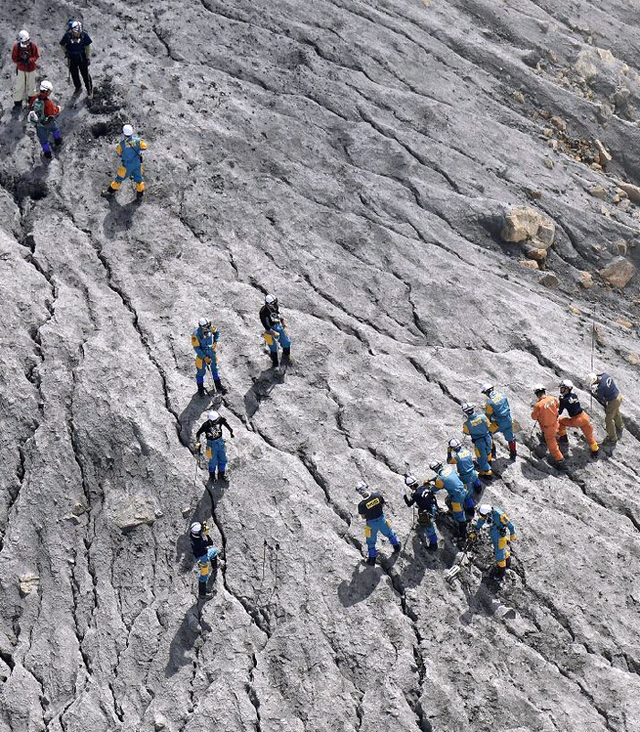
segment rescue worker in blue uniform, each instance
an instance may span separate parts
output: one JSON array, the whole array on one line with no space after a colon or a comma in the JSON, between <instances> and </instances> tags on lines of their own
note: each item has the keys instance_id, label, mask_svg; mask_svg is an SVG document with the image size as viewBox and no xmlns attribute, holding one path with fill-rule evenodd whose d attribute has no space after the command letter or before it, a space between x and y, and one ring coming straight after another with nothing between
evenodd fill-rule
<instances>
[{"instance_id":1,"label":"rescue worker in blue uniform","mask_svg":"<svg viewBox=\"0 0 640 732\"><path fill-rule=\"evenodd\" d=\"M492 471L490 462L492 458L492 440L489 420L485 414L480 414L474 405L465 402L462 406L462 410L467 418L463 425L463 433L470 436L474 445L476 457L478 461L478 467L480 476L488 479L492 479Z\"/></svg>"},{"instance_id":2,"label":"rescue worker in blue uniform","mask_svg":"<svg viewBox=\"0 0 640 732\"><path fill-rule=\"evenodd\" d=\"M420 484L416 478L408 474L405 478L405 492L403 496L405 502L408 507L416 505L418 509L418 533L428 539L427 550L433 552L438 550L438 539L435 527L435 518L439 511L437 499L427 482Z\"/></svg>"},{"instance_id":3,"label":"rescue worker in blue uniform","mask_svg":"<svg viewBox=\"0 0 640 732\"><path fill-rule=\"evenodd\" d=\"M482 386L481 392L487 397L484 406L485 415L490 419L490 431L492 435L497 432L501 432L507 440L510 454L510 459L515 461L517 454L516 439L513 430L513 420L511 414L509 402L505 393L497 390L492 384L487 383Z\"/></svg>"},{"instance_id":4,"label":"rescue worker in blue uniform","mask_svg":"<svg viewBox=\"0 0 640 732\"><path fill-rule=\"evenodd\" d=\"M453 438L448 442L447 455L447 463L456 466L459 475L467 490L467 499L464 504L467 511L473 515L475 504L482 491L482 483L476 470L473 458L469 450L465 448L459 440Z\"/></svg>"},{"instance_id":5,"label":"rescue worker in blue uniform","mask_svg":"<svg viewBox=\"0 0 640 732\"><path fill-rule=\"evenodd\" d=\"M622 434L624 429L624 424L619 411L622 399L622 395L611 376L606 371L599 374L591 373L588 378L589 383L592 394L596 399L605 409L605 423L607 434L606 442L612 445L614 445Z\"/></svg>"},{"instance_id":6,"label":"rescue worker in blue uniform","mask_svg":"<svg viewBox=\"0 0 640 732\"><path fill-rule=\"evenodd\" d=\"M199 396L205 396L204 381L205 375L208 367L210 369L215 387L217 391L223 393L225 392L220 379L217 366L217 356L216 352L220 334L219 330L206 318L200 318L198 322L198 327L193 332L191 338L191 344L195 351L196 355L195 361L196 373L196 380Z\"/></svg>"},{"instance_id":7,"label":"rescue worker in blue uniform","mask_svg":"<svg viewBox=\"0 0 640 732\"><path fill-rule=\"evenodd\" d=\"M121 157L121 164L113 181L102 195L109 198L119 189L123 181L131 177L136 182L136 200L139 201L143 198L145 187L142 162L142 151L147 149L147 143L139 137L134 134L134 128L129 124L125 124L122 129L123 137L116 147L117 154Z\"/></svg>"},{"instance_id":8,"label":"rescue worker in blue uniform","mask_svg":"<svg viewBox=\"0 0 640 732\"><path fill-rule=\"evenodd\" d=\"M506 569L510 567L510 543L515 541L517 537L514 525L506 514L499 508L486 504L482 504L479 509L479 517L472 531L469 532L469 540L473 541L477 538L477 534L486 524L489 529L489 533L494 549L496 562L493 573L498 580L504 576Z\"/></svg>"},{"instance_id":9,"label":"rescue worker in blue uniform","mask_svg":"<svg viewBox=\"0 0 640 732\"><path fill-rule=\"evenodd\" d=\"M366 520L365 536L368 550L367 564L375 565L377 553L376 546L378 531L388 538L393 547L393 552L398 553L401 547L400 543L389 521L385 517L383 508L385 504L385 500L379 492L370 492L367 485L363 483L357 486L356 490L363 497L358 506L358 512L361 517Z\"/></svg>"},{"instance_id":10,"label":"rescue worker in blue uniform","mask_svg":"<svg viewBox=\"0 0 640 732\"><path fill-rule=\"evenodd\" d=\"M200 450L201 442L197 440L201 434L205 434L207 445L205 454L208 460L208 467L210 479L214 480L216 476L216 468L218 472L218 480L222 481L226 479L226 472L227 459L224 441L222 435L222 429L223 425L229 432L232 439L234 434L232 429L225 418L220 415L217 411L210 411L207 416L207 420L202 425L196 433L196 441L195 446L196 450Z\"/></svg>"},{"instance_id":11,"label":"rescue worker in blue uniform","mask_svg":"<svg viewBox=\"0 0 640 732\"><path fill-rule=\"evenodd\" d=\"M290 360L291 341L285 329L285 323L279 312L278 299L268 293L265 297L265 303L260 311L260 319L264 329L263 337L269 349L273 368L278 369L278 342L282 350L282 363L285 364Z\"/></svg>"},{"instance_id":12,"label":"rescue worker in blue uniform","mask_svg":"<svg viewBox=\"0 0 640 732\"><path fill-rule=\"evenodd\" d=\"M457 473L454 467L450 465L443 465L441 461L431 461L429 467L437 474L436 478L430 480L431 490L436 491L442 489L446 490L450 500L451 509L457 530L459 544L465 543L467 536L467 521L465 508L471 508L475 505L473 499L468 496L468 492Z\"/></svg>"},{"instance_id":13,"label":"rescue worker in blue uniform","mask_svg":"<svg viewBox=\"0 0 640 732\"><path fill-rule=\"evenodd\" d=\"M198 565L198 593L200 599L207 597L207 588L210 572L215 580L217 568L217 563L218 549L214 546L206 523L193 522L190 528L190 538L192 551L195 559Z\"/></svg>"}]
</instances>

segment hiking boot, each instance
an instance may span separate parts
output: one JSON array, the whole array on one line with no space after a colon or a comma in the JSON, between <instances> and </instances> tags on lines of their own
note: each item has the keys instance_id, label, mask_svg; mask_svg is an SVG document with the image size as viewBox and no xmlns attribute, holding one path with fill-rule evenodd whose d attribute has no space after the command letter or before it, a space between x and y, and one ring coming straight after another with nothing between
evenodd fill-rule
<instances>
[{"instance_id":1,"label":"hiking boot","mask_svg":"<svg viewBox=\"0 0 640 732\"><path fill-rule=\"evenodd\" d=\"M74 90L73 95L77 95L81 93L82 89L81 85L74 88Z\"/></svg>"},{"instance_id":2,"label":"hiking boot","mask_svg":"<svg viewBox=\"0 0 640 732\"><path fill-rule=\"evenodd\" d=\"M496 459L496 457L497 451L495 442L492 442L491 449L491 455L492 459Z\"/></svg>"},{"instance_id":3,"label":"hiking boot","mask_svg":"<svg viewBox=\"0 0 640 732\"><path fill-rule=\"evenodd\" d=\"M110 198L115 194L116 190L110 186L109 187L109 188L102 192L101 195L106 198Z\"/></svg>"},{"instance_id":4,"label":"hiking boot","mask_svg":"<svg viewBox=\"0 0 640 732\"><path fill-rule=\"evenodd\" d=\"M376 558L374 557L368 557L366 561L368 565L372 566L375 565L376 561Z\"/></svg>"},{"instance_id":5,"label":"hiking boot","mask_svg":"<svg viewBox=\"0 0 640 732\"><path fill-rule=\"evenodd\" d=\"M560 460L553 460L552 463L553 467L560 471L565 471L567 468L566 462L564 458Z\"/></svg>"},{"instance_id":6,"label":"hiking boot","mask_svg":"<svg viewBox=\"0 0 640 732\"><path fill-rule=\"evenodd\" d=\"M46 159L50 159L52 158L52 154L50 150L47 150L43 151L43 154Z\"/></svg>"},{"instance_id":7,"label":"hiking boot","mask_svg":"<svg viewBox=\"0 0 640 732\"><path fill-rule=\"evenodd\" d=\"M220 379L218 378L219 379L214 379L214 385L217 391L218 392L222 394L226 394L226 389L222 384Z\"/></svg>"},{"instance_id":8,"label":"hiking boot","mask_svg":"<svg viewBox=\"0 0 640 732\"><path fill-rule=\"evenodd\" d=\"M289 363L290 361L290 347L289 347L284 348L283 346L282 353L282 360L283 364L285 363Z\"/></svg>"},{"instance_id":9,"label":"hiking boot","mask_svg":"<svg viewBox=\"0 0 640 732\"><path fill-rule=\"evenodd\" d=\"M228 478L226 472L224 471L218 471L218 481L223 482L228 482Z\"/></svg>"},{"instance_id":10,"label":"hiking boot","mask_svg":"<svg viewBox=\"0 0 640 732\"><path fill-rule=\"evenodd\" d=\"M480 476L483 480L490 481L493 479L493 475L492 471L487 471L480 473Z\"/></svg>"},{"instance_id":11,"label":"hiking boot","mask_svg":"<svg viewBox=\"0 0 640 732\"><path fill-rule=\"evenodd\" d=\"M401 544L399 543L393 546L393 553L396 554L400 552L401 548Z\"/></svg>"},{"instance_id":12,"label":"hiking boot","mask_svg":"<svg viewBox=\"0 0 640 732\"><path fill-rule=\"evenodd\" d=\"M54 139L54 144L56 147L60 147L63 143L63 138L61 137Z\"/></svg>"},{"instance_id":13,"label":"hiking boot","mask_svg":"<svg viewBox=\"0 0 640 732\"><path fill-rule=\"evenodd\" d=\"M569 443L568 436L568 435L564 434L566 435L561 435L557 437L557 440L558 444L562 444L566 445Z\"/></svg>"},{"instance_id":14,"label":"hiking boot","mask_svg":"<svg viewBox=\"0 0 640 732\"><path fill-rule=\"evenodd\" d=\"M137 191L136 194L136 201L140 201L143 199L144 191Z\"/></svg>"},{"instance_id":15,"label":"hiking boot","mask_svg":"<svg viewBox=\"0 0 640 732\"><path fill-rule=\"evenodd\" d=\"M198 384L197 391L199 397L204 397L205 395L205 389L203 384Z\"/></svg>"},{"instance_id":16,"label":"hiking boot","mask_svg":"<svg viewBox=\"0 0 640 732\"><path fill-rule=\"evenodd\" d=\"M427 551L432 552L432 553L437 551L438 549L438 543L436 542L434 543L429 543L427 547Z\"/></svg>"},{"instance_id":17,"label":"hiking boot","mask_svg":"<svg viewBox=\"0 0 640 732\"><path fill-rule=\"evenodd\" d=\"M273 352L270 352L270 356L272 364L272 368L277 369L279 365L278 360L278 355L277 351Z\"/></svg>"}]
</instances>

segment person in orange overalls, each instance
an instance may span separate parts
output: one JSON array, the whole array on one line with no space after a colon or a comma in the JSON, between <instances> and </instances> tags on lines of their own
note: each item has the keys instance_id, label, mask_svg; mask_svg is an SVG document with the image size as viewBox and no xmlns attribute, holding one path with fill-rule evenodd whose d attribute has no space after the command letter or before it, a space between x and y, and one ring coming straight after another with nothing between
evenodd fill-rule
<instances>
[{"instance_id":1,"label":"person in orange overalls","mask_svg":"<svg viewBox=\"0 0 640 732\"><path fill-rule=\"evenodd\" d=\"M543 385L539 384L534 387L534 391L537 401L534 405L531 417L539 423L548 448L556 467L563 468L565 464L563 455L558 445L557 439L557 435L559 428L559 399L550 395L546 395L546 390Z\"/></svg>"},{"instance_id":2,"label":"person in orange overalls","mask_svg":"<svg viewBox=\"0 0 640 732\"><path fill-rule=\"evenodd\" d=\"M559 420L558 441L560 443L568 444L567 427L579 427L582 431L591 451L591 457L594 458L598 457L599 447L594 435L594 431L589 417L586 412L582 409L578 396L573 390L573 383L566 379L561 382L560 387L559 414L560 414L566 409L569 417L564 417Z\"/></svg>"}]
</instances>

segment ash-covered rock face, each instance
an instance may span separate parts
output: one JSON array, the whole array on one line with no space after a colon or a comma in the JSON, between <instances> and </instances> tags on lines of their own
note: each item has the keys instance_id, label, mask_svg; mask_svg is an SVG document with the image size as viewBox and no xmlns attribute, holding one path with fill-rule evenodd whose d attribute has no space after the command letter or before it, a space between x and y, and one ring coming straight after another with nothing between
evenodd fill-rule
<instances>
[{"instance_id":1,"label":"ash-covered rock face","mask_svg":"<svg viewBox=\"0 0 640 732\"><path fill-rule=\"evenodd\" d=\"M640 437L638 315L640 53L635 10L630 3L458 2L289 3L204 0L190 4L166 2L86 8L81 18L94 41L94 103L75 98L57 47L72 9L19 2L1 10L7 42L24 26L41 48L40 74L53 82L65 143L48 163L12 106L13 67L5 46L0 187L2 478L0 509L0 717L2 730L246 730L290 732L336 730L506 730L635 732L640 714L638 441ZM401 497L405 469L425 478L432 458L444 459L448 438L462 438L462 402L481 403L480 387L487 380L507 390L518 429L518 459L511 464L503 438L483 500L507 511L517 530L512 567L499 588L487 578L494 554L484 535L451 582L443 574L456 558L453 523L444 510L437 522L440 550L428 554ZM605 411L588 395L586 375L606 369L623 391L624 434L610 456L592 462L581 432L571 428L564 474L539 457L529 408L537 381L555 395L561 378L571 379L602 441ZM231 482L206 485L206 467L190 449L212 399L197 397L190 333L204 314L222 331L217 357L226 394L218 408L236 433L226 440ZM119 165L114 145L125 121L147 140L145 199L139 206L128 182L110 202L100 197ZM398 557L382 538L376 567L361 564L366 545L355 486L361 479L386 496L386 513L403 544ZM291 367L276 379L262 340L258 312L268 291L277 295L293 341ZM210 600L199 604L187 527L195 520L209 520L213 540L222 552ZM531 209L539 215L536 231L509 242L500 236L511 213Z\"/></svg>"}]
</instances>

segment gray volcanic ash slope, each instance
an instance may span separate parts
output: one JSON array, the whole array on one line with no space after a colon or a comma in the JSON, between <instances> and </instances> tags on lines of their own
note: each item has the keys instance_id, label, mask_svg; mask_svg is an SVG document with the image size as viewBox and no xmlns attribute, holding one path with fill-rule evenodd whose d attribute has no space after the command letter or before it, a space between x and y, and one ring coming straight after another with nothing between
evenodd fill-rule
<instances>
[{"instance_id":1,"label":"gray volcanic ash slope","mask_svg":"<svg viewBox=\"0 0 640 732\"><path fill-rule=\"evenodd\" d=\"M638 397L638 229L640 222L640 88L637 10L631 2L376 0L372 2L119 2L55 6L19 1L0 10L5 39L0 186L2 485L0 505L0 730L68 732L113 730L346 731L638 732L640 728L640 502L637 485L640 403ZM487 380L507 389L519 428L519 460L508 463L504 441L498 440L497 478L485 489L485 500L505 509L518 528L513 567L499 590L485 580L494 556L485 538L453 584L443 578L456 553L449 518L438 519L442 547L436 556L424 551L401 496L406 463L422 479L462 426L461 402L480 402L480 385ZM612 373L624 393L625 434L610 458L592 462L580 432L571 430L566 474L535 456L530 407L533 384L542 380L553 394L561 378L572 378L602 440L604 412L583 389L592 362ZM204 314L220 328L220 375L229 390L220 409L236 432L227 442L232 480L209 488L189 448L210 402L196 397L190 331ZM28 28L41 49L40 73L53 81L65 143L49 163L12 109L10 44L21 26ZM58 45L68 17L80 17L94 39L95 104L73 103ZM364 537L354 487L361 478L383 492L403 549L396 559L383 539L378 567L363 566ZM112 203L99 197L118 166L113 146L127 121L150 143L145 159L148 188L141 206L127 183ZM279 383L270 378L257 314L266 292L277 293L292 336L294 364ZM208 518L215 544L224 550L212 599L198 609L187 526Z\"/></svg>"}]
</instances>

